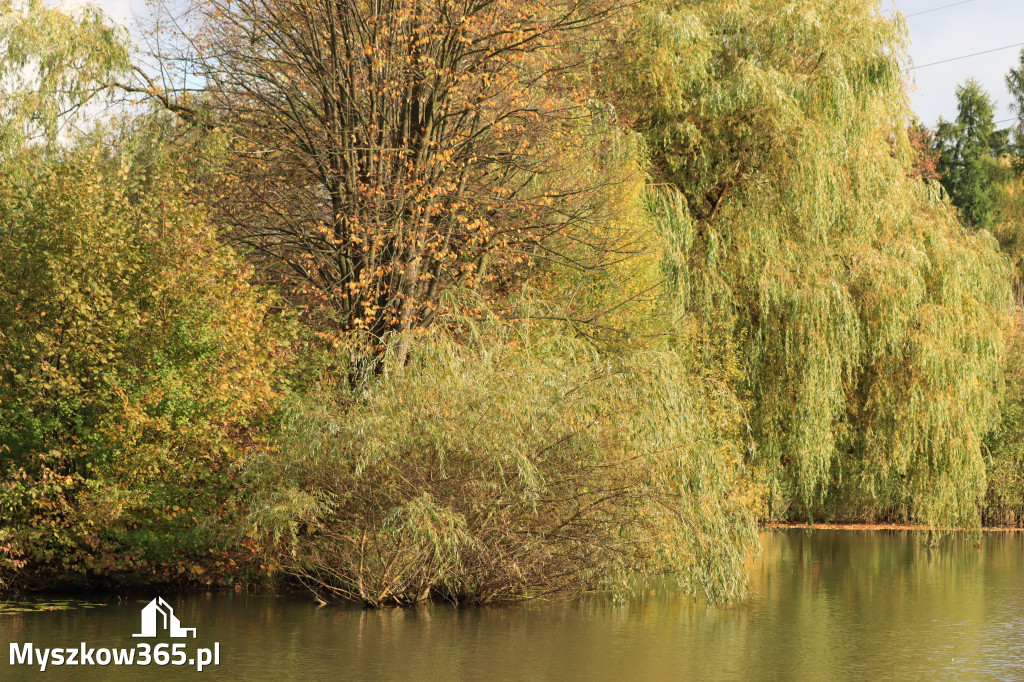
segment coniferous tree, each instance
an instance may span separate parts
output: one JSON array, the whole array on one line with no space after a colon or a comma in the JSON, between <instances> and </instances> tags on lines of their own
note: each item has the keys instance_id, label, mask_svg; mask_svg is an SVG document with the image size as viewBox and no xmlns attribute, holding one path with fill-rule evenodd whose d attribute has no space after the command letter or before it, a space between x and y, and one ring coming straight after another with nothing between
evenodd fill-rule
<instances>
[{"instance_id":1,"label":"coniferous tree","mask_svg":"<svg viewBox=\"0 0 1024 682\"><path fill-rule=\"evenodd\" d=\"M992 222L996 206L994 181L998 173L997 155L1007 147L1006 131L997 131L994 120L995 103L975 79L970 79L957 88L958 112L956 120L951 122L940 119L935 137L939 158L939 171L942 183L966 224L975 227L988 227Z\"/></svg>"},{"instance_id":2,"label":"coniferous tree","mask_svg":"<svg viewBox=\"0 0 1024 682\"><path fill-rule=\"evenodd\" d=\"M1015 165L1019 170L1024 169L1024 165L1019 162L1024 155L1024 50L1022 50L1019 59L1019 66L1009 71L1005 78L1007 88L1011 96L1010 109L1016 116L1018 120L1012 131L1013 139L1012 151L1015 161Z\"/></svg>"}]
</instances>

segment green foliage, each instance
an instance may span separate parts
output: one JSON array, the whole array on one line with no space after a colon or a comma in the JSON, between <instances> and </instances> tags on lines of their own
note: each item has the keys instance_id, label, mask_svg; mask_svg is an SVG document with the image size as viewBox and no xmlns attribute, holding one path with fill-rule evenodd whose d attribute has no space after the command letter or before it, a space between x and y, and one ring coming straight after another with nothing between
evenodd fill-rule
<instances>
[{"instance_id":1,"label":"green foliage","mask_svg":"<svg viewBox=\"0 0 1024 682\"><path fill-rule=\"evenodd\" d=\"M254 518L274 563L319 591L374 604L412 604L432 594L456 601L489 602L588 589L624 572L679 572L692 591L705 591L712 600L734 599L745 591L743 557L756 540L748 501L740 493L740 426L732 394L712 377L694 372L690 359L668 349L610 358L552 328L494 323L468 330L459 342L439 333L417 345L411 364L396 376L373 383L363 392L325 391L294 404L286 419L278 457L255 461L250 472L262 493Z\"/></svg>"},{"instance_id":2,"label":"green foliage","mask_svg":"<svg viewBox=\"0 0 1024 682\"><path fill-rule=\"evenodd\" d=\"M385 173L413 173L409 191L436 208L381 210L377 188L363 223L394 240L323 238L354 219L290 172L247 185L275 200L253 203L248 195L207 179L223 177L232 142L223 132L172 124L163 115L63 139L65 112L79 109L128 63L122 37L93 8L70 12L0 1L0 588L32 575L37 580L191 578L231 571L243 547L314 590L374 604L411 604L430 596L482 603L625 583L626 574L672 572L713 601L736 600L745 590L744 558L756 545L754 518L906 519L926 524L1016 523L1024 515L1024 422L1020 333L1008 356L1005 341L1012 270L986 229L965 230L933 178L937 168L959 214L972 228L990 228L1019 262L1020 181L1001 158L1006 133L995 131L991 103L975 82L959 88L960 116L942 125L928 154L928 133L912 125L904 91L905 32L875 1L651 0L605 16L563 47L574 65L545 86L557 106L526 136L523 129L496 129L497 138L454 164L441 153L435 169L453 176L429 191L413 170L385 159L419 156L403 132L380 157L352 137L350 153ZM366 299L372 308L420 308L373 333L371 363L363 324L297 331L279 320L284 305L252 284L255 274L217 240L200 199L224 209L255 250L282 247L274 224L288 223L324 261L306 279L354 255L396 259L365 277L420 273ZM481 196L530 204L495 222L492 207L463 213ZM432 231L506 225L481 241L426 237ZM261 129L259 149L291 149L294 128ZM336 132L301 112L304 134L336 140ZM512 139L544 164L522 164L500 150ZM243 154L254 170L300 157ZM320 97L285 69L280 87ZM436 265L420 270L423 248L440 249ZM247 252L271 280L280 266ZM579 64L603 65L600 85ZM330 149L301 171L317 175ZM290 304L308 307L315 298L294 292ZM306 197L277 201L285 186Z\"/></svg>"},{"instance_id":3,"label":"green foliage","mask_svg":"<svg viewBox=\"0 0 1024 682\"><path fill-rule=\"evenodd\" d=\"M102 148L85 146L66 152L56 162L39 162L34 175L0 175L0 446L0 518L10 544L38 579L95 576L197 577L230 533L234 468L277 401L275 383L285 350L267 322L271 301L249 283L249 271L215 239L200 210L188 204L189 168L176 162L137 164L133 155L111 155Z\"/></svg>"},{"instance_id":4,"label":"green foliage","mask_svg":"<svg viewBox=\"0 0 1024 682\"><path fill-rule=\"evenodd\" d=\"M1004 393L999 428L991 433L986 440L988 484L984 514L986 524L1018 526L1024 524L1024 332L1020 310L1018 309L1005 363L1006 389Z\"/></svg>"},{"instance_id":5,"label":"green foliage","mask_svg":"<svg viewBox=\"0 0 1024 682\"><path fill-rule=\"evenodd\" d=\"M389 373L353 390L327 375L321 388L295 401L287 415L276 455L262 458L248 469L255 493L253 518L269 562L319 591L376 605L414 603L429 595L480 603L589 589L631 572L677 572L688 589L720 602L738 598L745 590L744 558L755 545L754 512L759 497L744 474L743 407L729 386L739 369L728 343L715 350L666 295L662 268L665 240L638 205L644 187L643 146L637 135L593 128L591 150L580 154L572 169L581 176L615 172L621 181L607 184L600 214L548 242L553 257L533 260L518 273L519 286L459 302L450 309L483 309L484 320L443 317L434 333L412 337L407 366L388 355Z\"/></svg>"},{"instance_id":6,"label":"green foliage","mask_svg":"<svg viewBox=\"0 0 1024 682\"><path fill-rule=\"evenodd\" d=\"M40 0L0 0L0 161L8 153L22 149L33 140L53 142L72 120L72 115L105 88L105 82L128 67L127 33L110 25L102 11L92 5L83 5L73 9L48 7Z\"/></svg>"},{"instance_id":7,"label":"green foliage","mask_svg":"<svg viewBox=\"0 0 1024 682\"><path fill-rule=\"evenodd\" d=\"M1009 258L1013 266L1015 288L1019 302L1023 283L1021 278L1024 273L1024 178L1014 173L1007 173L1011 176L1004 184L996 185L995 198L995 215L997 219L992 228L993 234L999 243L1001 249ZM1013 161L1005 157L1002 161L1008 172Z\"/></svg>"},{"instance_id":8,"label":"green foliage","mask_svg":"<svg viewBox=\"0 0 1024 682\"><path fill-rule=\"evenodd\" d=\"M1024 268L1024 177L1021 172L1024 167L1024 147L1021 142L1021 125L1019 121L1013 129L1014 144L997 151L999 168L992 173L992 184L994 205L992 230L1000 244L1001 249L1009 256L1014 266L1015 284L1019 303L1022 289ZM1024 53L1021 54L1021 66L1010 71L1006 78L1007 87L1013 98L1011 109L1020 117L1024 116L1024 81L1021 76L1024 71Z\"/></svg>"},{"instance_id":9,"label":"green foliage","mask_svg":"<svg viewBox=\"0 0 1024 682\"><path fill-rule=\"evenodd\" d=\"M737 385L750 404L749 423L758 446L754 456L770 489L771 515L824 513L831 516L900 517L931 524L976 524L986 476L980 441L996 420L1004 316L1009 301L1008 270L988 234L967 235L926 184L909 177L912 159L906 137L902 66L905 42L902 27L882 15L874 2L847 0L823 6L809 0L774 0L770 2L665 2L650 4L639 16L644 40L622 59L629 66L622 80L633 101L637 124L649 141L660 186L649 201L652 213L675 237L668 272L684 305L714 332L736 340L747 362L745 379Z\"/></svg>"},{"instance_id":10,"label":"green foliage","mask_svg":"<svg viewBox=\"0 0 1024 682\"><path fill-rule=\"evenodd\" d=\"M942 183L966 224L975 227L991 227L994 218L996 181L1001 169L998 158L1008 147L1007 132L997 130L994 123L995 105L977 81L971 79L957 88L958 114L956 121L952 123L940 120L935 136L935 144L939 154L938 169Z\"/></svg>"},{"instance_id":11,"label":"green foliage","mask_svg":"<svg viewBox=\"0 0 1024 682\"><path fill-rule=\"evenodd\" d=\"M1020 162L1024 155L1024 140L1022 140L1022 130L1021 123L1024 119L1024 49L1019 55L1018 67L1010 70L1005 78L1006 87L1011 96L1010 109L1018 118L1018 122L1013 131L1014 155L1017 160L1018 170L1021 170Z\"/></svg>"}]
</instances>

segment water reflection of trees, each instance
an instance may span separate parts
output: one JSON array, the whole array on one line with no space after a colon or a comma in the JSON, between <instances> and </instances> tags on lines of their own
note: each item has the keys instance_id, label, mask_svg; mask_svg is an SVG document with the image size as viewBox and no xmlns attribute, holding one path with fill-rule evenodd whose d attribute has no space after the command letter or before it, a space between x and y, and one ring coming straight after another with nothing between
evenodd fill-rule
<instances>
[{"instance_id":1,"label":"water reflection of trees","mask_svg":"<svg viewBox=\"0 0 1024 682\"><path fill-rule=\"evenodd\" d=\"M762 535L763 554L751 562L752 597L745 604L715 609L682 596L669 581L638 583L633 598L617 600L595 595L576 601L536 602L497 608L458 608L440 603L409 610L332 607L320 609L302 598L210 595L172 601L185 626L197 627L200 638L221 641L222 667L210 679L469 679L483 676L496 679L830 679L840 670L847 678L918 678L924 674L973 679L1010 674L1020 655L1024 588L1022 538L1018 535L987 535L979 550L968 538L950 538L930 549L910 532L775 531ZM8 641L131 646L139 614L132 608L113 606L86 612L0 615L0 636ZM174 669L146 669L147 680L176 679ZM105 679L99 671L75 679Z\"/></svg>"}]
</instances>

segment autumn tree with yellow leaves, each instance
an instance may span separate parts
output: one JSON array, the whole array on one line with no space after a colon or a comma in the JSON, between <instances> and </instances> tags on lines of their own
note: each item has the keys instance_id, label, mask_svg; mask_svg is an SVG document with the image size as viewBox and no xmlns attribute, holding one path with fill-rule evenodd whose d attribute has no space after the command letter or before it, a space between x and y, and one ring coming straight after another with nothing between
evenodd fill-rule
<instances>
[{"instance_id":1,"label":"autumn tree with yellow leaves","mask_svg":"<svg viewBox=\"0 0 1024 682\"><path fill-rule=\"evenodd\" d=\"M363 351L378 359L389 336L429 327L445 307L457 306L458 292L478 290L484 281L506 287L523 265L536 257L557 258L551 236L570 234L601 208L597 195L609 178L578 172L579 148L595 142L594 119L603 106L591 100L592 80L586 77L600 43L599 29L621 14L615 0L510 1L448 0L429 4L414 0L357 1L209 0L190 13L187 49L157 55L166 73L178 74L181 88L162 89L155 78L143 76L133 89L146 91L187 120L226 132L231 152L210 202L215 219L236 243L242 244L320 328L369 342ZM397 360L404 363L404 341Z\"/></svg>"}]
</instances>

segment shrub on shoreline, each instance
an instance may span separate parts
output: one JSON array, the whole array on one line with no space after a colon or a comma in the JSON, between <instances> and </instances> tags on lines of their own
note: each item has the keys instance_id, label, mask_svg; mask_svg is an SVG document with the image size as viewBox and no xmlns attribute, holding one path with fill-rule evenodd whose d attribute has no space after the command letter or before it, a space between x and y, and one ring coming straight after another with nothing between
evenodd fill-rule
<instances>
[{"instance_id":1,"label":"shrub on shoreline","mask_svg":"<svg viewBox=\"0 0 1024 682\"><path fill-rule=\"evenodd\" d=\"M692 592L702 591L713 601L732 600L745 592L744 557L755 541L753 514L740 492L737 408L710 378L698 376L674 351L657 351L604 359L577 340L537 343L520 329L495 328L485 343L458 343L440 333L418 345L412 363L399 374L366 387L365 392L324 391L295 403L284 422L279 457L255 461L250 472L262 498L253 517L270 562L317 592L374 605L408 605L432 596L459 602L486 603L590 589L626 572L678 573Z\"/></svg>"},{"instance_id":2,"label":"shrub on shoreline","mask_svg":"<svg viewBox=\"0 0 1024 682\"><path fill-rule=\"evenodd\" d=\"M0 179L0 408L0 525L5 531L5 555L16 557L34 583L137 579L200 579L225 548L234 507L235 464L279 399L275 385L285 349L267 322L270 299L249 283L249 271L214 237L201 212L186 201L187 169L168 162L137 169L130 157L113 159L85 146L44 164L38 172Z\"/></svg>"}]
</instances>

